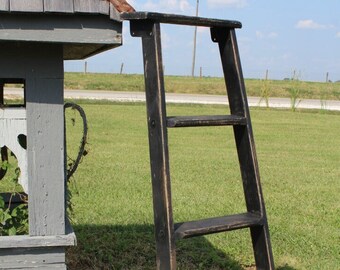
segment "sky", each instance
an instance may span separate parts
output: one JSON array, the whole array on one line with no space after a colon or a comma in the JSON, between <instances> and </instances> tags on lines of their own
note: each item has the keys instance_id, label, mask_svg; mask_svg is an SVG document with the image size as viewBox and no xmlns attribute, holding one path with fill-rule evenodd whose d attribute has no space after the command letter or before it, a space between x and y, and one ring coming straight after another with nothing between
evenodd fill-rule
<instances>
[{"instance_id":1,"label":"sky","mask_svg":"<svg viewBox=\"0 0 340 270\"><path fill-rule=\"evenodd\" d=\"M199 0L199 16L204 17L241 21L242 28L236 30L244 78L251 78L264 79L267 69L269 79L281 80L285 78L291 78L295 75L298 79L308 81L325 81L328 73L328 79L332 81L340 80L340 0L335 0L217 0ZM123 23L123 45L118 48L105 52L82 61L65 61L65 71L83 71L86 60L89 72L119 73L123 62L123 73L143 74L143 64L141 42L140 38L130 36L128 22ZM162 38L163 60L165 75L177 75L190 76L192 69L194 28L186 26L162 25ZM201 68L203 76L222 76L222 72L217 44L211 42L209 28L198 28L195 75L199 76ZM194 16L196 11L196 0L127 0L138 11L144 11L170 13Z\"/></svg>"}]
</instances>

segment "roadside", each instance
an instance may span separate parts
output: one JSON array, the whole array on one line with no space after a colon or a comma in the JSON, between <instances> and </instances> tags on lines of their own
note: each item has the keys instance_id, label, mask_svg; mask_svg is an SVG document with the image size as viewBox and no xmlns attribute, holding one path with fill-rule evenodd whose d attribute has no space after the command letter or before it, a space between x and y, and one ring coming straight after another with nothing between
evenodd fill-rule
<instances>
[{"instance_id":1,"label":"roadside","mask_svg":"<svg viewBox=\"0 0 340 270\"><path fill-rule=\"evenodd\" d=\"M144 92L123 92L109 91L87 90L71 90L65 89L65 98L70 99L80 99L103 100L126 102L141 102L145 101L145 96ZM169 103L206 104L228 104L227 96L219 95L210 95L188 94L166 93L166 101ZM300 99L296 102L295 108L329 110L340 111L340 101L328 100ZM268 98L268 104L270 108L291 108L291 100L288 98ZM22 97L22 89L14 88L5 88L4 95L5 93L5 98L18 98ZM266 107L266 103L265 100L258 97L248 97L249 106Z\"/></svg>"}]
</instances>

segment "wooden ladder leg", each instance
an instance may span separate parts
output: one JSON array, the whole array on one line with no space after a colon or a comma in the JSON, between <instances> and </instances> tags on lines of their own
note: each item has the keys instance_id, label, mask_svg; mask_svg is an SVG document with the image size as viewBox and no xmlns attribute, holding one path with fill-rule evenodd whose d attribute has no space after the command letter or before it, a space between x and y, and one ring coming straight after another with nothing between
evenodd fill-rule
<instances>
[{"instance_id":1,"label":"wooden ladder leg","mask_svg":"<svg viewBox=\"0 0 340 270\"><path fill-rule=\"evenodd\" d=\"M131 21L131 36L141 36L142 40L146 97L148 127L149 131L149 141L153 195L154 217L157 255L157 269L165 270L167 269L176 270L176 262L174 228L172 211L171 192L169 166L168 141L167 134L165 96L163 72L160 31L160 24L147 20L145 21Z\"/></svg>"},{"instance_id":2,"label":"wooden ladder leg","mask_svg":"<svg viewBox=\"0 0 340 270\"><path fill-rule=\"evenodd\" d=\"M0 105L4 105L4 84L2 80L0 78Z\"/></svg>"},{"instance_id":3,"label":"wooden ladder leg","mask_svg":"<svg viewBox=\"0 0 340 270\"><path fill-rule=\"evenodd\" d=\"M246 204L248 212L255 212L260 213L264 220L263 225L254 226L250 228L254 253L257 269L274 269L274 264L271 246L264 202L260 183L260 179L257 161L249 110L241 66L235 33L235 29L219 28L211 28L212 41L218 42L219 46L224 75L227 88L230 109L232 114L246 117L247 124L244 126L234 126L234 133L238 154L244 191Z\"/></svg>"}]
</instances>

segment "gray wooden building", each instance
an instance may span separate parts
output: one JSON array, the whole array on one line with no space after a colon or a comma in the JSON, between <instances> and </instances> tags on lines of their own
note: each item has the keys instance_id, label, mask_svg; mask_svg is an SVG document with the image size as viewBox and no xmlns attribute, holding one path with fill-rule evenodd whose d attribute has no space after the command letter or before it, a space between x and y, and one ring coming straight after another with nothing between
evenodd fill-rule
<instances>
[{"instance_id":1,"label":"gray wooden building","mask_svg":"<svg viewBox=\"0 0 340 270\"><path fill-rule=\"evenodd\" d=\"M67 220L65 206L65 174L64 115L63 102L63 60L81 59L121 45L122 41L122 27L117 10L105 0L0 0L0 96L3 101L3 88L5 83L22 83L24 87L24 107L0 106L0 147L7 146L16 155L21 171L21 176L19 180L28 196L29 222L29 235L19 236L0 236L0 269L29 269L33 268L46 269L66 269L65 258L65 247L76 244L76 238ZM18 143L19 134L27 137L27 146L24 150Z\"/></svg>"}]
</instances>

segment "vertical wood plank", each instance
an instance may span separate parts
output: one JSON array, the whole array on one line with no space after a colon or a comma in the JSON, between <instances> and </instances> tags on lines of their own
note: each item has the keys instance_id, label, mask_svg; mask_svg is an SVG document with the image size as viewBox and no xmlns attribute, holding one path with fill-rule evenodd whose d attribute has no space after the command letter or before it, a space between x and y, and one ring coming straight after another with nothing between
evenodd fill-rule
<instances>
[{"instance_id":1,"label":"vertical wood plank","mask_svg":"<svg viewBox=\"0 0 340 270\"><path fill-rule=\"evenodd\" d=\"M110 3L110 19L118 21L122 21L122 18L121 20L120 15L116 8L113 6L114 5Z\"/></svg>"},{"instance_id":2,"label":"vertical wood plank","mask_svg":"<svg viewBox=\"0 0 340 270\"><path fill-rule=\"evenodd\" d=\"M174 230L171 195L171 185L169 167L168 138L167 135L165 97L161 44L160 29L160 24L147 21L137 22L130 21L131 32L142 37L146 97L147 111L147 116L149 135L149 145L152 183L155 231L157 258L157 269L167 269L176 270L176 258L174 234Z\"/></svg>"},{"instance_id":3,"label":"vertical wood plank","mask_svg":"<svg viewBox=\"0 0 340 270\"><path fill-rule=\"evenodd\" d=\"M63 50L62 45L55 45L41 44L39 45L34 45L26 50L26 59L28 56L33 63L34 60L34 68L27 67L26 88L27 132L29 187L30 192L29 197L29 223L30 235L52 235L65 234L65 178L64 145L64 124L63 101Z\"/></svg>"},{"instance_id":4,"label":"vertical wood plank","mask_svg":"<svg viewBox=\"0 0 340 270\"><path fill-rule=\"evenodd\" d=\"M74 0L62 0L64 1L56 0L44 0L44 11L47 12L61 12L72 13L74 12L73 1Z\"/></svg>"},{"instance_id":5,"label":"vertical wood plank","mask_svg":"<svg viewBox=\"0 0 340 270\"><path fill-rule=\"evenodd\" d=\"M99 1L97 0L74 0L74 10L75 12L88 13L99 13Z\"/></svg>"},{"instance_id":6,"label":"vertical wood plank","mask_svg":"<svg viewBox=\"0 0 340 270\"><path fill-rule=\"evenodd\" d=\"M245 116L247 120L247 126L234 126L234 134L238 155L245 197L246 204L248 212L260 212L264 220L264 225L255 226L250 228L256 265L257 269L274 269L274 262L271 245L264 201L261 187L260 178L256 154L255 145L245 87L239 54L236 37L234 29L213 28L211 32L213 41L218 42L223 69L231 113Z\"/></svg>"},{"instance_id":7,"label":"vertical wood plank","mask_svg":"<svg viewBox=\"0 0 340 270\"><path fill-rule=\"evenodd\" d=\"M99 13L107 15L109 15L110 11L110 3L106 0L100 0L99 3Z\"/></svg>"},{"instance_id":8,"label":"vertical wood plank","mask_svg":"<svg viewBox=\"0 0 340 270\"><path fill-rule=\"evenodd\" d=\"M10 0L10 11L16 11L35 12L42 12L44 11L43 4L43 0Z\"/></svg>"},{"instance_id":9,"label":"vertical wood plank","mask_svg":"<svg viewBox=\"0 0 340 270\"><path fill-rule=\"evenodd\" d=\"M0 11L9 11L9 0L0 0Z\"/></svg>"}]
</instances>

